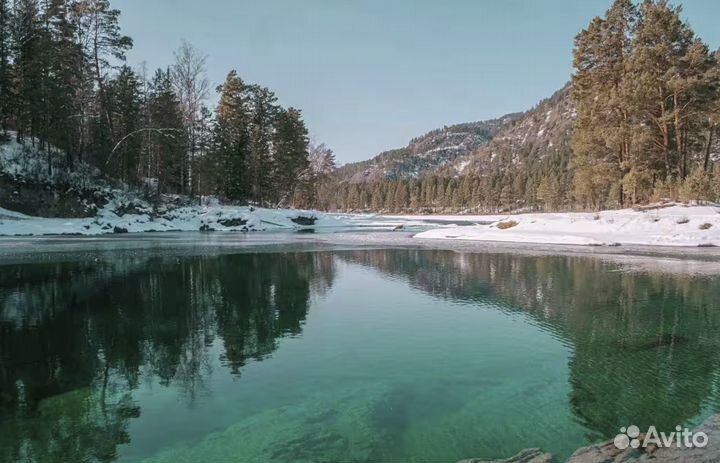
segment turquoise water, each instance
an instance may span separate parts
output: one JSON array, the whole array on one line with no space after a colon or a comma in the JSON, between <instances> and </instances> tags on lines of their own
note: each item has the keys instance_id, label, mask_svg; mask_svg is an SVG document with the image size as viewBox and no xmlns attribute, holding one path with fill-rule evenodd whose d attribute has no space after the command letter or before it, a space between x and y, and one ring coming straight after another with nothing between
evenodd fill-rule
<instances>
[{"instance_id":1,"label":"turquoise water","mask_svg":"<svg viewBox=\"0 0 720 463\"><path fill-rule=\"evenodd\" d=\"M0 461L245 462L454 462L463 458L500 458L537 446L565 458L580 446L613 437L622 425L656 426L661 430L696 423L717 410L720 360L720 279L628 272L594 259L400 249L308 252L266 252L197 256L82 253L53 261L0 263Z\"/></svg>"}]
</instances>

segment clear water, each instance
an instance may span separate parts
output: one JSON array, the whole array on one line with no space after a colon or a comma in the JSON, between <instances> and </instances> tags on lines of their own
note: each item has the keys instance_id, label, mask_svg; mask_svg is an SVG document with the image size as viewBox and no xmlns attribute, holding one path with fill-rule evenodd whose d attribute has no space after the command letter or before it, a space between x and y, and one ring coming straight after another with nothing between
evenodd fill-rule
<instances>
[{"instance_id":1,"label":"clear water","mask_svg":"<svg viewBox=\"0 0 720 463\"><path fill-rule=\"evenodd\" d=\"M503 458L529 447L539 447L565 458L580 446L613 437L621 426L655 424L660 430L694 424L716 411L720 402L720 280L625 272L598 260L578 257L538 257L409 249L361 250L340 251L215 253L207 255L84 252L35 261L0 262L0 461L76 462L93 461L148 462L454 462L462 458Z\"/></svg>"}]
</instances>

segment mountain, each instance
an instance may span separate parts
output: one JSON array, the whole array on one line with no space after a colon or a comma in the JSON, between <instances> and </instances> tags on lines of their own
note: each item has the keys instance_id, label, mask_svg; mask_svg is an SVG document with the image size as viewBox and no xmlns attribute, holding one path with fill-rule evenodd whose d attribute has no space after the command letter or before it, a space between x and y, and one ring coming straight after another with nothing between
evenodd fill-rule
<instances>
[{"instance_id":1,"label":"mountain","mask_svg":"<svg viewBox=\"0 0 720 463\"><path fill-rule=\"evenodd\" d=\"M391 180L419 178L429 174L453 176L464 175L481 175L503 168L517 169L556 156L569 157L570 135L575 113L570 100L569 84L549 98L542 101L528 112L510 114L493 120L460 124L434 130L411 141L406 147L384 152L369 160L345 165L336 171L337 181L355 184Z\"/></svg>"},{"instance_id":2,"label":"mountain","mask_svg":"<svg viewBox=\"0 0 720 463\"><path fill-rule=\"evenodd\" d=\"M473 152L456 160L448 166L447 173L465 175L481 175L491 169L519 169L543 162L551 158L564 157L563 166L569 159L572 128L576 115L570 97L570 86L568 85L542 101L532 109L519 115L503 126L488 143Z\"/></svg>"},{"instance_id":3,"label":"mountain","mask_svg":"<svg viewBox=\"0 0 720 463\"><path fill-rule=\"evenodd\" d=\"M417 178L427 173L451 164L460 158L470 155L489 143L498 132L517 115L509 115L502 118L487 121L458 124L434 130L414 139L405 147L384 152L369 160L345 165L337 170L336 175L339 180L354 183L368 183L383 180L395 180L405 178Z\"/></svg>"}]
</instances>

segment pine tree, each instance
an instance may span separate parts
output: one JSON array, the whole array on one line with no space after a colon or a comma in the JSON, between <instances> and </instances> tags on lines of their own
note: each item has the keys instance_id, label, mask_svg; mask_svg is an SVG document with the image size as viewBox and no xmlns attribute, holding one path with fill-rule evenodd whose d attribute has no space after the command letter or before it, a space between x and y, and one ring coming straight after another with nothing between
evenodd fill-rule
<instances>
[{"instance_id":1,"label":"pine tree","mask_svg":"<svg viewBox=\"0 0 720 463\"><path fill-rule=\"evenodd\" d=\"M273 141L275 169L273 181L274 185L275 201L283 204L288 200L293 198L303 174L309 168L309 147L308 132L302 119L300 111L292 107L287 110L280 110L276 116Z\"/></svg>"},{"instance_id":2,"label":"pine tree","mask_svg":"<svg viewBox=\"0 0 720 463\"><path fill-rule=\"evenodd\" d=\"M51 143L65 153L67 167L72 171L74 164L74 153L79 150L78 123L79 104L77 96L82 80L79 73L82 67L83 59L81 50L75 41L76 30L69 18L70 13L68 3L64 0L53 0L46 11L47 37L49 42L48 49L53 52L47 56L47 102L48 130L47 137Z\"/></svg>"},{"instance_id":3,"label":"pine tree","mask_svg":"<svg viewBox=\"0 0 720 463\"><path fill-rule=\"evenodd\" d=\"M183 173L181 169L187 146L186 134L179 100L174 90L170 71L158 70L152 82L149 101L149 113L151 118L153 155L156 177L158 181L158 192L173 193L184 193Z\"/></svg>"},{"instance_id":4,"label":"pine tree","mask_svg":"<svg viewBox=\"0 0 720 463\"><path fill-rule=\"evenodd\" d=\"M117 136L122 139L126 138L125 142L121 144L113 159L117 163L116 176L124 182L133 186L139 185L142 175L141 165L142 137L138 131L143 130L143 102L142 87L139 77L129 66L123 66L116 77L108 83L109 92L114 102L113 106L117 108Z\"/></svg>"},{"instance_id":5,"label":"pine tree","mask_svg":"<svg viewBox=\"0 0 720 463\"><path fill-rule=\"evenodd\" d=\"M246 169L246 163L250 150L250 126L251 118L247 88L235 71L231 71L222 86L218 87L220 98L216 113L215 145L210 155L214 158L213 168L219 193L228 199L238 201L245 201L249 196L249 179Z\"/></svg>"},{"instance_id":6,"label":"pine tree","mask_svg":"<svg viewBox=\"0 0 720 463\"><path fill-rule=\"evenodd\" d=\"M573 77L572 95L577 111L577 118L573 138L575 169L583 172L581 177L604 181L605 195L609 194L612 185L620 183L629 168L632 135L629 130L631 114L626 105L628 94L626 75L631 44L630 38L637 16L635 7L630 0L616 0L604 19L595 18L586 30L580 33L576 39L574 55L574 64L577 71ZM602 177L601 172L613 172L609 178ZM621 189L619 203L624 202Z\"/></svg>"},{"instance_id":7,"label":"pine tree","mask_svg":"<svg viewBox=\"0 0 720 463\"><path fill-rule=\"evenodd\" d=\"M133 45L132 39L121 34L119 23L120 10L110 8L109 0L79 0L73 4L73 14L78 32L78 42L82 48L89 71L98 87L98 97L97 108L102 116L102 121L96 123L96 127L101 135L107 137L110 143L114 137L114 114L107 87L107 71L112 68L110 60L125 61L126 53Z\"/></svg>"},{"instance_id":8,"label":"pine tree","mask_svg":"<svg viewBox=\"0 0 720 463\"><path fill-rule=\"evenodd\" d=\"M280 109L276 103L277 99L269 89L255 85L249 87L251 114L250 129L250 150L246 160L251 200L259 204L264 204L274 199L273 180L277 169L285 168L276 164L276 160L273 156L272 144L274 125Z\"/></svg>"},{"instance_id":9,"label":"pine tree","mask_svg":"<svg viewBox=\"0 0 720 463\"><path fill-rule=\"evenodd\" d=\"M12 40L12 29L11 25L13 21L9 0L0 0L0 139L6 136L13 110L12 102L13 98L11 88L12 88L11 51L13 47Z\"/></svg>"},{"instance_id":10,"label":"pine tree","mask_svg":"<svg viewBox=\"0 0 720 463\"><path fill-rule=\"evenodd\" d=\"M17 132L18 141L23 141L27 134L30 138L31 144L35 146L40 124L38 118L43 112L44 108L39 90L42 85L42 74L41 63L39 59L41 45L38 6L36 0L18 0L15 4L13 34L15 79L17 83L15 104Z\"/></svg>"}]
</instances>

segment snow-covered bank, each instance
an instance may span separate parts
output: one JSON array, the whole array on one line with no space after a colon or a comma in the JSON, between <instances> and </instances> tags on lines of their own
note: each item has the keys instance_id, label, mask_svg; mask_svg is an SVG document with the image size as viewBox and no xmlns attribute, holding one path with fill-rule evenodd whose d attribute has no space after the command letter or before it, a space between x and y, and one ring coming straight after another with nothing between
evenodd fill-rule
<instances>
[{"instance_id":1,"label":"snow-covered bank","mask_svg":"<svg viewBox=\"0 0 720 463\"><path fill-rule=\"evenodd\" d=\"M120 203L113 201L101 209L97 217L76 219L50 218L33 217L0 208L0 236L57 235L95 235L115 233L129 233L171 231L256 231L346 226L344 222L330 215L311 211L303 211L284 209L268 209L230 206L191 206L172 208L156 211L142 203Z\"/></svg>"},{"instance_id":2,"label":"snow-covered bank","mask_svg":"<svg viewBox=\"0 0 720 463\"><path fill-rule=\"evenodd\" d=\"M462 240L572 245L636 245L659 246L720 246L720 206L696 206L670 205L664 207L650 208L643 210L629 210L605 211L598 213L549 213L523 214L500 217L494 216L475 216L465 218L469 220L493 222L488 225L479 225L433 229L415 235L419 239Z\"/></svg>"},{"instance_id":3,"label":"snow-covered bank","mask_svg":"<svg viewBox=\"0 0 720 463\"><path fill-rule=\"evenodd\" d=\"M126 185L106 179L97 168L77 161L72 171L57 168L48 171L47 154L28 144L18 143L13 132L7 140L0 140L0 236L63 235L96 235L116 233L160 232L173 231L255 231L346 226L344 221L331 215L312 211L225 206L211 200L204 207L187 197L164 194L155 206L148 202L146 192L132 190ZM65 160L64 154L53 148L50 155L54 165L61 165ZM76 217L72 218L52 218L48 217Z\"/></svg>"}]
</instances>

